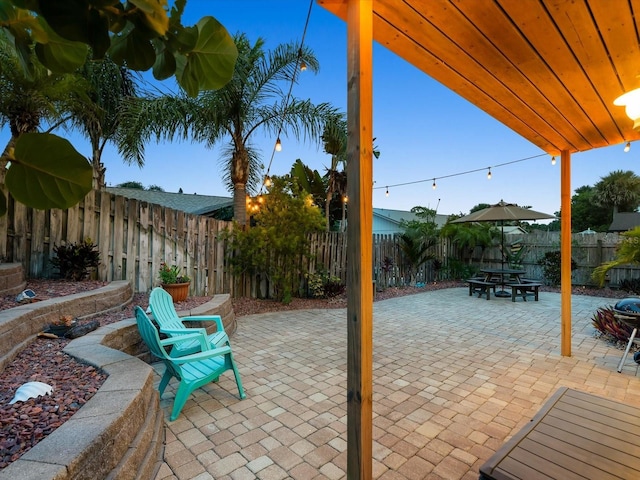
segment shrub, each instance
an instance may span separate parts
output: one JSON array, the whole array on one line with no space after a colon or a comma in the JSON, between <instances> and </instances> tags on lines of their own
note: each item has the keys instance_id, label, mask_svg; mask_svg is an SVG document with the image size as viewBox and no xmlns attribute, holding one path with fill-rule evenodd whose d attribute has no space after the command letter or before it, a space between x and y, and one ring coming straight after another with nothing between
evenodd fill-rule
<instances>
[{"instance_id":1,"label":"shrub","mask_svg":"<svg viewBox=\"0 0 640 480\"><path fill-rule=\"evenodd\" d=\"M339 277L329 275L325 273L310 273L312 274L307 274L309 293L312 298L332 298L344 293L346 287L341 281Z\"/></svg>"},{"instance_id":2,"label":"shrub","mask_svg":"<svg viewBox=\"0 0 640 480\"><path fill-rule=\"evenodd\" d=\"M616 341L627 342L633 329L628 325L620 321L616 318L612 307L600 307L592 317L592 323L595 328L604 335L610 337Z\"/></svg>"},{"instance_id":3,"label":"shrub","mask_svg":"<svg viewBox=\"0 0 640 480\"><path fill-rule=\"evenodd\" d=\"M627 279L621 280L620 285L620 289L626 292L628 292L636 295L640 295L640 278L636 278L632 279Z\"/></svg>"},{"instance_id":4,"label":"shrub","mask_svg":"<svg viewBox=\"0 0 640 480\"><path fill-rule=\"evenodd\" d=\"M89 269L98 267L99 261L99 253L96 245L91 242L91 238L79 243L74 243L58 246L54 246L54 253L57 255L49 261L59 270L59 273L62 278L77 281L86 278L89 274Z\"/></svg>"},{"instance_id":5,"label":"shrub","mask_svg":"<svg viewBox=\"0 0 640 480\"><path fill-rule=\"evenodd\" d=\"M543 275L549 285L555 286L561 284L561 259L560 257L561 253L558 249L557 251L550 251L545 253L543 257L539 259L537 263L543 267ZM571 259L571 271L575 270L577 267L575 260Z\"/></svg>"}]
</instances>

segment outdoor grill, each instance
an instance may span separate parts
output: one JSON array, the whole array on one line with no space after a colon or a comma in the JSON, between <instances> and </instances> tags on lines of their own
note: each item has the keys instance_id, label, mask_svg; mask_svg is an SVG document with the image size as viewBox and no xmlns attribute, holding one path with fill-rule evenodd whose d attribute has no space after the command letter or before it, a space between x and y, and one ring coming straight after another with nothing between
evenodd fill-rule
<instances>
[{"instance_id":1,"label":"outdoor grill","mask_svg":"<svg viewBox=\"0 0 640 480\"><path fill-rule=\"evenodd\" d=\"M616 318L620 321L631 327L633 330L622 358L618 367L618 372L621 372L625 361L636 336L637 332L640 327L640 298L634 297L620 299L614 306L613 308ZM640 363L640 356L638 356L639 351L633 357L636 363Z\"/></svg>"}]
</instances>

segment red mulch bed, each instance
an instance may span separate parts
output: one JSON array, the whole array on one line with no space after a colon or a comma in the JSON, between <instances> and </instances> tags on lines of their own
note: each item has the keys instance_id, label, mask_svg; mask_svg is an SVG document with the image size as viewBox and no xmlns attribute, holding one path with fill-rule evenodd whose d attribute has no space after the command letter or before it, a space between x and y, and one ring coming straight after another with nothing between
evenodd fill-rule
<instances>
[{"instance_id":1,"label":"red mulch bed","mask_svg":"<svg viewBox=\"0 0 640 480\"><path fill-rule=\"evenodd\" d=\"M22 351L0 375L0 470L17 459L68 419L96 393L106 378L105 374L91 366L79 362L61 351L70 340L62 339L38 338ZM235 314L239 317L252 314L283 310L346 308L346 295L329 299L307 299L295 298L287 306L275 301L243 298L232 300ZM91 281L74 282L61 280L30 280L27 287L35 291L37 300L44 300L103 287L107 282ZM375 294L375 301L445 288L465 286L462 282L437 282L421 287L388 288ZM9 405L17 388L28 381L39 381L53 386L52 394ZM148 302L148 294L135 294L132 302L123 310L93 317L103 325L133 317L133 307L139 305L146 309ZM575 287L573 293L615 298L625 298L629 293L607 289L590 289ZM177 310L187 310L208 301L212 297L192 297L176 305ZM0 298L0 310L17 306L14 295ZM556 288L544 287L541 290L558 292Z\"/></svg>"}]
</instances>

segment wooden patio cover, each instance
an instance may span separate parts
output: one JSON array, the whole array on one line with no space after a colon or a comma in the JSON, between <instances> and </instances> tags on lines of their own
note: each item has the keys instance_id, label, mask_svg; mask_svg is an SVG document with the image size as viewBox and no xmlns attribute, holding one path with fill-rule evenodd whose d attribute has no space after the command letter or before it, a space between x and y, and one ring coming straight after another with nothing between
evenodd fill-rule
<instances>
[{"instance_id":1,"label":"wooden patio cover","mask_svg":"<svg viewBox=\"0 0 640 480\"><path fill-rule=\"evenodd\" d=\"M640 87L640 0L316 0L321 5L348 23L348 70L349 178L358 180L349 182L350 215L348 224L350 268L348 310L348 478L371 478L371 342L372 310L370 253L372 204L371 139L372 120L371 41L375 40L463 97L550 154L561 156L561 179L560 192L563 232L571 232L571 154L639 139L640 133L635 130L623 107L613 106L613 101L624 92ZM571 252L570 235L561 235L562 271L561 354L571 356ZM460 131L464 135L464 119L460 119Z\"/></svg>"}]
</instances>

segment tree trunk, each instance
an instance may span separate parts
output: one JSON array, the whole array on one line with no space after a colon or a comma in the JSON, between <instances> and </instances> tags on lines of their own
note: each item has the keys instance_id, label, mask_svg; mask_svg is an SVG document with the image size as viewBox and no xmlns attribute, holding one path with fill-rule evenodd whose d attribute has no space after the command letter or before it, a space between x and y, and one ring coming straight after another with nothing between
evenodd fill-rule
<instances>
[{"instance_id":1,"label":"tree trunk","mask_svg":"<svg viewBox=\"0 0 640 480\"><path fill-rule=\"evenodd\" d=\"M246 185L243 183L234 183L234 218L239 224L243 226L247 224L246 205Z\"/></svg>"},{"instance_id":2,"label":"tree trunk","mask_svg":"<svg viewBox=\"0 0 640 480\"><path fill-rule=\"evenodd\" d=\"M330 203L332 198L332 194L328 193L326 197L325 209L326 227L326 232L330 231Z\"/></svg>"}]
</instances>

